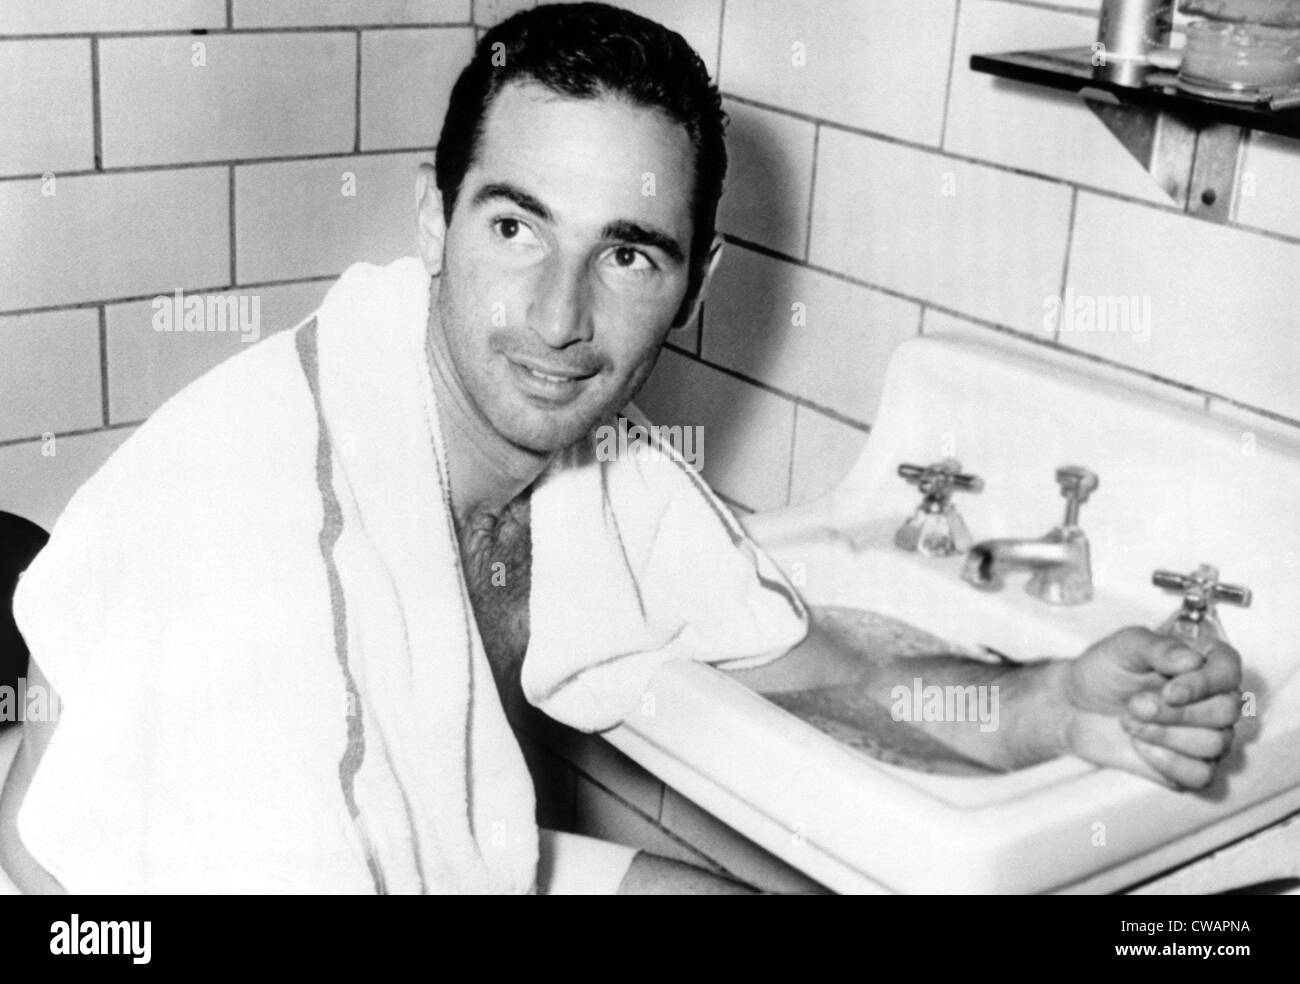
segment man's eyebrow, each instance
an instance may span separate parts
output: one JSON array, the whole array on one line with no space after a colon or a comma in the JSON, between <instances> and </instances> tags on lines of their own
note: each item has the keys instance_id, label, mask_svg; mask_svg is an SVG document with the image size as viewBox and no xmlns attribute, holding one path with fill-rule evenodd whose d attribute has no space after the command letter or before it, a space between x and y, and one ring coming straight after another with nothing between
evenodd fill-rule
<instances>
[{"instance_id":1,"label":"man's eyebrow","mask_svg":"<svg viewBox=\"0 0 1300 984\"><path fill-rule=\"evenodd\" d=\"M473 197L472 204L477 207L494 199L505 199L512 202L521 209L544 221L550 222L554 219L551 211L540 200L516 186L506 183L489 183L480 188Z\"/></svg>"},{"instance_id":2,"label":"man's eyebrow","mask_svg":"<svg viewBox=\"0 0 1300 984\"><path fill-rule=\"evenodd\" d=\"M616 240L634 245L648 246L658 249L676 263L682 263L685 258L684 252L677 240L665 233L629 220L618 220L607 225L602 231L602 239Z\"/></svg>"}]
</instances>

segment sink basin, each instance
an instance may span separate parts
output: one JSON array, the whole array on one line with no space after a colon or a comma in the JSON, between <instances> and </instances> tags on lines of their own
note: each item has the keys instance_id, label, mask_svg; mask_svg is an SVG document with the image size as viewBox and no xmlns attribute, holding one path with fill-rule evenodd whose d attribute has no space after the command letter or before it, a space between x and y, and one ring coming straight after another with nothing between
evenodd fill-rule
<instances>
[{"instance_id":1,"label":"sink basin","mask_svg":"<svg viewBox=\"0 0 1300 984\"><path fill-rule=\"evenodd\" d=\"M1200 561L1219 565L1226 579L1255 589L1251 610L1220 609L1228 636L1242 653L1259 716L1245 720L1244 735L1210 790L1175 793L1141 778L1067 757L1009 773L950 775L883 761L837 740L713 667L684 661L664 666L653 682L656 714L631 720L608 734L610 741L678 791L801 871L831 888L847 892L1104 892L1134 885L1300 810L1300 713L1296 613L1300 611L1300 534L1291 500L1300 484L1300 446L1253 436L1246 456L1239 427L1120 387L1113 382L961 339L929 337L902 345L891 360L880 413L861 458L836 490L816 502L746 519L749 530L812 605L856 608L893 618L984 658L1070 657L1124 625L1158 626L1179 604L1149 584L1154 568L1193 569ZM1024 575L1011 575L1000 593L979 592L960 579L962 557L935 560L894 548L893 533L917 505L917 493L895 476L900 462L927 463L955 452L967 470L985 479L985 492L958 500L974 538L1041 535L1060 520L1063 506L1052 475L1062 463L1080 464L1100 473L1101 486L1080 517L1092 543L1095 599L1081 606L1053 607L1024 593Z\"/></svg>"}]
</instances>

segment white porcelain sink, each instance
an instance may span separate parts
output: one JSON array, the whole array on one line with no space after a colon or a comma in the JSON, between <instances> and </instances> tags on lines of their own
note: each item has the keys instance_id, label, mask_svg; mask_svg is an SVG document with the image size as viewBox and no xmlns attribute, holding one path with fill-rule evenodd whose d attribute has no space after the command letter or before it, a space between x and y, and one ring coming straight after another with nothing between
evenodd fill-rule
<instances>
[{"instance_id":1,"label":"white porcelain sink","mask_svg":"<svg viewBox=\"0 0 1300 984\"><path fill-rule=\"evenodd\" d=\"M963 647L987 646L1015 658L1074 657L1091 642L1129 623L1156 627L1178 604L1149 584L1156 567L1187 571L1206 561L1256 593L1251 610L1220 609L1229 638L1243 653L1259 715L1213 788L1201 793L1175 793L1139 778L1067 757L1009 774L970 777L932 774L879 762L836 742L714 668L690 663L670 664L654 679L655 716L637 718L607 735L612 743L698 804L813 878L839 891L974 892L1111 891L1133 885L1300 809L1300 699L1296 613L1300 612L1300 528L1293 496L1300 490L1300 448L1242 431L1207 415L1122 390L1113 383L963 340L926 337L901 346L891 362L881 409L861 460L834 493L807 505L749 518L746 524L812 604L854 607L889 615ZM986 481L985 492L958 498L974 538L1039 536L1060 521L1063 506L1052 475L1059 464L1079 464L1098 472L1102 483L1080 518L1091 539L1096 597L1084 605L1056 609L1024 593L1022 576L1012 575L1000 593L979 592L960 580L961 558L929 559L893 547L893 532L914 509L919 495L895 475L901 462L926 464L951 454Z\"/></svg>"}]
</instances>

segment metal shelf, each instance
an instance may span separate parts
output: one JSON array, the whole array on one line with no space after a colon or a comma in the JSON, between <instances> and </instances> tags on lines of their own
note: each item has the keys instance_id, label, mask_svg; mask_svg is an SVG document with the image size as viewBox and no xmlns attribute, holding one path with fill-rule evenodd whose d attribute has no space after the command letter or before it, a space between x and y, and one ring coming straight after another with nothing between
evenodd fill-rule
<instances>
[{"instance_id":1,"label":"metal shelf","mask_svg":"<svg viewBox=\"0 0 1300 984\"><path fill-rule=\"evenodd\" d=\"M1194 95L1177 88L1175 74L1143 64L1115 62L1094 66L1094 50L1088 46L1058 49L972 55L970 65L974 71L1079 95L1179 206L1191 214L1219 221L1231 221L1240 186L1239 175L1245 130L1257 130L1300 140L1300 107L1277 109L1258 103L1217 100Z\"/></svg>"}]
</instances>

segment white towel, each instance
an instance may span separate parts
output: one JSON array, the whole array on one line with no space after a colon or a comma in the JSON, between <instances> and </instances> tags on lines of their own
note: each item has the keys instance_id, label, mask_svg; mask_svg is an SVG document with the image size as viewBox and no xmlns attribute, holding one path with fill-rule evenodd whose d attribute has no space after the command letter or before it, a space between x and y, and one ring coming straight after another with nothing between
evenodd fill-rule
<instances>
[{"instance_id":1,"label":"white towel","mask_svg":"<svg viewBox=\"0 0 1300 984\"><path fill-rule=\"evenodd\" d=\"M335 285L317 316L223 364L167 402L74 498L17 591L16 617L35 657L63 699L61 720L19 816L20 834L33 857L73 892L525 892L535 889L538 842L530 777L499 702L462 578L424 338L430 282L417 260L354 268ZM806 612L793 591L691 470L671 454L602 463L585 444L555 461L533 492L531 638L522 673L527 697L562 722L588 730L610 727L630 713L658 665L673 657L754 662L789 649L806 631Z\"/></svg>"}]
</instances>

